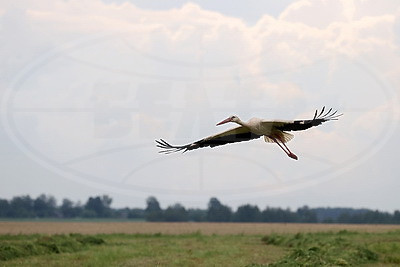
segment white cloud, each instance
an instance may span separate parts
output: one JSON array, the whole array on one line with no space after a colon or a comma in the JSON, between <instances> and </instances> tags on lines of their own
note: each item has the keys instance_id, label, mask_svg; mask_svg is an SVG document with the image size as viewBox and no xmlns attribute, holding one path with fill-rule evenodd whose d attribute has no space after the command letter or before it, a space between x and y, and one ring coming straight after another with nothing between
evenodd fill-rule
<instances>
[{"instance_id":1,"label":"white cloud","mask_svg":"<svg viewBox=\"0 0 400 267\"><path fill-rule=\"evenodd\" d=\"M305 24L312 27L320 28L324 28L333 22L340 21L344 19L342 9L343 9L341 3L338 1L320 1L302 0L294 3L289 6L279 17L281 20L288 21L294 23L298 23Z\"/></svg>"}]
</instances>

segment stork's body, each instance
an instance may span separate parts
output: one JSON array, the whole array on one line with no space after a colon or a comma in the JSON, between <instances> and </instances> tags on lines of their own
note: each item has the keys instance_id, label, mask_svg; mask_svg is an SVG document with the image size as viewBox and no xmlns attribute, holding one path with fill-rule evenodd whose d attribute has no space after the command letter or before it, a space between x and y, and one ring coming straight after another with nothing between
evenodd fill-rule
<instances>
[{"instance_id":1,"label":"stork's body","mask_svg":"<svg viewBox=\"0 0 400 267\"><path fill-rule=\"evenodd\" d=\"M286 131L293 131L304 130L330 120L335 120L343 114L336 115L336 110L334 113L330 108L324 115L325 106L321 111L317 117L317 110L312 120L296 120L292 121L282 120L265 120L257 118L253 118L246 122L241 121L237 116L232 116L224 120L217 124L218 125L224 124L230 122L238 123L240 126L233 128L215 135L210 136L203 139L184 146L173 146L161 139L157 141L158 147L163 149L165 149L159 152L168 154L170 153L180 151L186 152L186 151L209 146L209 147L213 147L230 143L247 141L264 136L265 142L272 142L277 143L284 152L290 157L297 160L298 158L295 154L291 152L285 143L291 140L294 136Z\"/></svg>"}]
</instances>

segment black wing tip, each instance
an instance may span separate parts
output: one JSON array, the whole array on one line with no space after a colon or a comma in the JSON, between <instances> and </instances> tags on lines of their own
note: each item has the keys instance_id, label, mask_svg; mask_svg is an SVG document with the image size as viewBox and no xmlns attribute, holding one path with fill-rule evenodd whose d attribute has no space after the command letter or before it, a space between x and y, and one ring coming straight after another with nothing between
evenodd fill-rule
<instances>
[{"instance_id":1,"label":"black wing tip","mask_svg":"<svg viewBox=\"0 0 400 267\"><path fill-rule=\"evenodd\" d=\"M343 113L339 114L336 113L339 111L331 111L334 109L330 108L327 112L324 113L325 109L325 107L324 105L319 114L318 115L318 110L316 110L313 118L314 122L316 120L323 122L331 120L338 120L339 117L343 115Z\"/></svg>"},{"instance_id":2,"label":"black wing tip","mask_svg":"<svg viewBox=\"0 0 400 267\"><path fill-rule=\"evenodd\" d=\"M164 140L163 139L155 140L155 142L158 144L155 146L161 149L158 153L163 154L169 154L182 151L183 153L187 151L188 150L188 146L174 146L170 144Z\"/></svg>"}]
</instances>

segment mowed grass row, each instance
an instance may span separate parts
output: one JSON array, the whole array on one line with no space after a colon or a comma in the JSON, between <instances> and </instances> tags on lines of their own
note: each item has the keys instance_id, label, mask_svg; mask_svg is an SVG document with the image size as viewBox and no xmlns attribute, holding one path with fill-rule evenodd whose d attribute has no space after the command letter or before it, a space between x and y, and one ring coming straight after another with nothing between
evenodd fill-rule
<instances>
[{"instance_id":1,"label":"mowed grass row","mask_svg":"<svg viewBox=\"0 0 400 267\"><path fill-rule=\"evenodd\" d=\"M84 266L300 266L326 266L367 265L374 266L379 265L398 266L400 262L400 231L395 231L380 233L354 232L344 230L336 232L299 233L295 234L271 233L264 235L239 234L231 235L204 235L199 232L175 235L163 234L108 234L86 235L77 234L57 235L0 235L0 266L69 266L73 265Z\"/></svg>"},{"instance_id":2,"label":"mowed grass row","mask_svg":"<svg viewBox=\"0 0 400 267\"><path fill-rule=\"evenodd\" d=\"M4 258L0 262L0 266L71 266L75 265L82 266L194 266L202 265L207 266L217 265L223 266L243 266L253 263L263 264L277 261L284 255L285 249L277 246L263 244L260 236L242 235L203 235L198 233L180 235L146 234L136 234L78 235L79 238L85 239L100 240L89 244L75 244L75 235L55 235L51 236L33 235L19 235L15 236L7 235L1 236L0 259ZM264 253L266 248L269 253ZM15 252L10 256L10 251ZM48 243L42 243L47 239Z\"/></svg>"}]
</instances>

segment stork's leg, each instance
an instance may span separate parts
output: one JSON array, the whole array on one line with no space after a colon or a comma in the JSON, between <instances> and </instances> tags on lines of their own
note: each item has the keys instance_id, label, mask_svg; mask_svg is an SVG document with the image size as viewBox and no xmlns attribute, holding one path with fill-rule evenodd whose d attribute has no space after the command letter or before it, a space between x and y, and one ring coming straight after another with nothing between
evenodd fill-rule
<instances>
[{"instance_id":1,"label":"stork's leg","mask_svg":"<svg viewBox=\"0 0 400 267\"><path fill-rule=\"evenodd\" d=\"M288 156L296 160L298 160L298 158L295 154L291 152L289 148L288 148L284 142L282 142L283 146L286 148L289 153Z\"/></svg>"},{"instance_id":2,"label":"stork's leg","mask_svg":"<svg viewBox=\"0 0 400 267\"><path fill-rule=\"evenodd\" d=\"M287 146L286 146L284 142L281 141L283 145L283 147L276 138L270 138L276 143L277 143L280 148L291 158L297 160L298 158L295 154L291 152Z\"/></svg>"}]
</instances>

